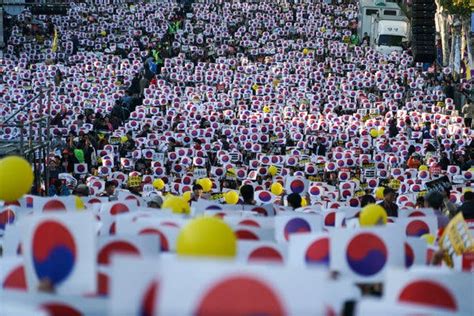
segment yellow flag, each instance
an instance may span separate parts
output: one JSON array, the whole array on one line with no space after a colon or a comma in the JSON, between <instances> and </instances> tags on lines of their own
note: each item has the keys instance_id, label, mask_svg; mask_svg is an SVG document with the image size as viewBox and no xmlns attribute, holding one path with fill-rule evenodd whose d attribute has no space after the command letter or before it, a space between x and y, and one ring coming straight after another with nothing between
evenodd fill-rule
<instances>
[{"instance_id":1,"label":"yellow flag","mask_svg":"<svg viewBox=\"0 0 474 316\"><path fill-rule=\"evenodd\" d=\"M56 27L54 30L54 34L52 46L52 52L56 52L58 47L58 33Z\"/></svg>"}]
</instances>

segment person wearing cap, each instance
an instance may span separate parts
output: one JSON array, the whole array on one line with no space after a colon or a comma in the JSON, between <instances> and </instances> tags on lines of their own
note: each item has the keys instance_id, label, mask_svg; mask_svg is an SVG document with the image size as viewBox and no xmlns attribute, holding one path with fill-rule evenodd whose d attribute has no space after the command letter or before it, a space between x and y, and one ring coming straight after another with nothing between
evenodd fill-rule
<instances>
[{"instance_id":1,"label":"person wearing cap","mask_svg":"<svg viewBox=\"0 0 474 316\"><path fill-rule=\"evenodd\" d=\"M157 194L154 194L149 200L147 204L148 207L150 208L161 209L163 202L163 201L162 197Z\"/></svg>"},{"instance_id":2,"label":"person wearing cap","mask_svg":"<svg viewBox=\"0 0 474 316\"><path fill-rule=\"evenodd\" d=\"M398 217L398 206L395 202L396 200L396 196L395 191L391 188L389 187L385 187L384 192L384 199L381 203L377 204L381 206L386 210L388 216L391 217Z\"/></svg>"}]
</instances>

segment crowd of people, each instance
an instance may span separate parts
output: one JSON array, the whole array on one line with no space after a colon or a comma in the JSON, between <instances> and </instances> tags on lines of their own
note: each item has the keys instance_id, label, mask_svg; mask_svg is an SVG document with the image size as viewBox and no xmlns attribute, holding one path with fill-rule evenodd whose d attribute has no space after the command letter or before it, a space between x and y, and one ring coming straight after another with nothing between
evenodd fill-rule
<instances>
[{"instance_id":1,"label":"crowd of people","mask_svg":"<svg viewBox=\"0 0 474 316\"><path fill-rule=\"evenodd\" d=\"M75 188L57 189L59 172L73 173L81 183L88 177L74 174L74 164L86 163L89 175L110 179L110 173L137 171L141 176L154 174L155 160L139 154L148 149L165 155L159 163L165 169L164 180L169 188L192 169L205 167L207 176L212 177L212 167L255 169L259 171L254 183L268 189L272 176L249 163L267 156L294 157L308 164L337 162L336 152L355 159L366 154L372 159L379 155L391 161L384 168L418 169L422 165L447 170L448 166L458 166L463 173L473 167L470 126L474 105L468 101L461 107L453 103L453 75L448 67L437 73L413 61L409 51L383 56L365 44L355 45L349 39L356 32L357 8L355 3L332 5L324 3L302 4L239 3L215 2L211 4L197 3L186 9L172 3L148 3L141 5L87 6L83 4L72 4L68 17L34 17L25 11L12 28L6 55L3 101L18 105L46 83L53 85L51 126L53 134L49 190L38 194L64 195ZM332 185L338 184L337 173L340 169L318 168L317 174L305 174L305 163L292 166L279 163L285 175L301 174ZM178 148L188 148L205 158L205 166L194 166L191 155L182 161L167 159ZM362 189L365 183L360 157L356 164L348 167ZM246 177L222 177L220 188L238 188ZM55 26L59 34L59 49L54 54L51 50ZM113 160L113 166L104 176L99 172L104 160ZM30 31L45 28L47 39L31 41L38 32ZM134 168L129 169L120 164L122 158L134 160ZM222 163L221 158L236 152L238 158L228 163ZM467 94L471 88L470 82L462 82L457 87ZM392 177L379 177L380 186L387 185ZM16 108L12 105L1 110L6 116ZM457 113L464 116L464 122L450 117ZM38 103L31 110L35 116L40 115ZM375 139L369 134L374 128L380 132ZM13 131L2 138L14 138L19 136ZM182 165L179 174L172 168ZM259 168L269 167L260 161Z\"/></svg>"},{"instance_id":2,"label":"crowd of people","mask_svg":"<svg viewBox=\"0 0 474 316\"><path fill-rule=\"evenodd\" d=\"M72 3L66 16L34 16L27 10L10 22L1 71L0 114L6 118L45 86L51 87L50 110L45 106L46 100L35 100L28 109L17 114L15 120L19 122L51 113L51 141L47 167L49 182L33 189L33 194L47 196L108 197L111 202L117 200L118 193L127 190L145 201L150 208L160 208L169 196L184 196L191 207L203 199L223 204L264 205L269 202L288 210L296 210L306 206L327 209L349 207L360 209L370 204L379 204L391 219L412 209L433 209L441 230L460 212L467 219L474 219L474 193L470 192L474 173L474 149L472 125L474 101L469 99L473 84L453 73L451 68L416 63L409 49L384 56L369 46L367 40L357 40L358 3L354 1L229 1L215 0L182 5L173 1L153 1L108 4ZM0 129L1 140L18 139L19 129ZM464 105L454 103L454 89L466 96ZM290 182L295 179L303 180L304 189L294 190ZM231 191L238 192L239 200L231 202L225 195ZM269 200L259 197L263 191L269 194ZM442 181L442 188L430 186Z\"/></svg>"}]
</instances>

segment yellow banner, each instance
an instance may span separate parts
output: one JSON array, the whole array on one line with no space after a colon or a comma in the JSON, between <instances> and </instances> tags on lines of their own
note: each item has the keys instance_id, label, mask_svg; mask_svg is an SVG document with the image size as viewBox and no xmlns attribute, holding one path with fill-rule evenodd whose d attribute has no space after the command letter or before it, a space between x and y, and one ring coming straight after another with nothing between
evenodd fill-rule
<instances>
[{"instance_id":1,"label":"yellow banner","mask_svg":"<svg viewBox=\"0 0 474 316\"><path fill-rule=\"evenodd\" d=\"M56 52L58 47L58 33L56 27L54 30L54 34L52 46L52 52Z\"/></svg>"},{"instance_id":2,"label":"yellow banner","mask_svg":"<svg viewBox=\"0 0 474 316\"><path fill-rule=\"evenodd\" d=\"M452 258L454 254L460 255L467 251L474 250L474 240L470 232L461 212L460 212L451 220L444 230L442 235L439 241L439 245L446 253L445 261L447 262L449 266L452 266Z\"/></svg>"}]
</instances>

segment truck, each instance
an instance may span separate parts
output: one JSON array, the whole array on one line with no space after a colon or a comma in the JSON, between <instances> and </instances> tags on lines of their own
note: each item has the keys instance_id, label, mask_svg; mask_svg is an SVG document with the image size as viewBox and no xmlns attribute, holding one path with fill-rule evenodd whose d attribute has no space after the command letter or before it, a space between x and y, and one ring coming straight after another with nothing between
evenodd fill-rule
<instances>
[{"instance_id":1,"label":"truck","mask_svg":"<svg viewBox=\"0 0 474 316\"><path fill-rule=\"evenodd\" d=\"M410 25L409 20L397 4L393 2L387 2L383 0L362 0L359 8L358 35L362 39L366 36L370 37L369 45L384 54L389 54L394 51L401 51L406 44L410 41Z\"/></svg>"}]
</instances>

